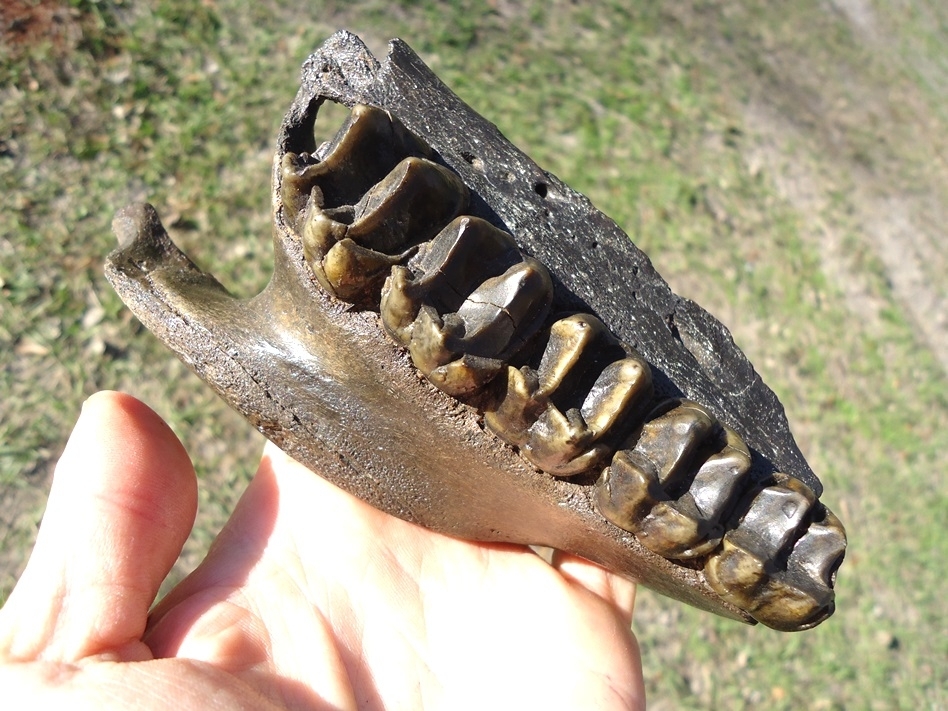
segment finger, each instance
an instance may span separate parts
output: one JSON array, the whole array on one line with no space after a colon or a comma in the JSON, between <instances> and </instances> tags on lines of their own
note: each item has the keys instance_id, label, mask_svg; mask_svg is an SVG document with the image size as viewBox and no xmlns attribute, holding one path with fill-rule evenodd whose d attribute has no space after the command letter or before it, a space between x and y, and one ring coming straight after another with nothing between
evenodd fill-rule
<instances>
[{"instance_id":1,"label":"finger","mask_svg":"<svg viewBox=\"0 0 948 711\"><path fill-rule=\"evenodd\" d=\"M551 564L568 580L596 594L618 610L630 626L632 621L637 587L635 583L604 569L598 565L580 557L557 550L554 550Z\"/></svg>"},{"instance_id":2,"label":"finger","mask_svg":"<svg viewBox=\"0 0 948 711\"><path fill-rule=\"evenodd\" d=\"M193 523L197 501L195 472L181 443L159 416L132 396L104 391L87 400L56 469L47 509L27 568L0 614L0 659L76 661L96 654L123 660L146 658L151 655L140 641L150 607L160 584L177 557Z\"/></svg>"},{"instance_id":3,"label":"finger","mask_svg":"<svg viewBox=\"0 0 948 711\"><path fill-rule=\"evenodd\" d=\"M200 566L153 608L145 638L156 657L182 657L207 664L253 683L267 698L278 699L292 708L329 707L346 710L357 706L331 623L320 611L315 591L323 586L311 578L322 572L301 560L298 532L301 522L307 532L316 511L324 505L318 483L323 481L268 442L259 469Z\"/></svg>"}]
</instances>

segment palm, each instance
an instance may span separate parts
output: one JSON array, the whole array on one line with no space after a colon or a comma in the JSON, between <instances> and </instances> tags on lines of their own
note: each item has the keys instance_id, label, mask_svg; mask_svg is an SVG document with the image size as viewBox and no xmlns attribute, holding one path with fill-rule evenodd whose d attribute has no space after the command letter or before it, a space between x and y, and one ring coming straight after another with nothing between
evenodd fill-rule
<instances>
[{"instance_id":1,"label":"palm","mask_svg":"<svg viewBox=\"0 0 948 711\"><path fill-rule=\"evenodd\" d=\"M92 698L107 677L112 699L206 708L209 697L234 707L346 708L625 707L642 699L637 647L629 631L633 588L589 563L565 558L553 569L524 547L473 544L441 536L383 514L320 479L276 450L269 448L257 475L202 565L148 614L148 605L187 533L194 497L193 474L183 452L176 453L160 475L167 479L124 501L105 473L94 505L119 508L124 523L90 536L113 555L80 571L68 549L86 527L102 520L103 511L74 514L81 503L69 497L69 529L60 517L55 487L31 564L0 616L0 659L34 661L27 681L33 694L50 676L51 667ZM102 423L122 405L122 423L145 423L129 436L149 462L152 447L167 453L171 434L147 419L157 417L117 396L98 397ZM82 580L61 582L71 574L101 581L92 593ZM71 454L68 448L56 477L67 480ZM148 562L133 548L147 540ZM0 676L6 689L11 667L1 666ZM88 660L130 662L93 664Z\"/></svg>"}]
</instances>

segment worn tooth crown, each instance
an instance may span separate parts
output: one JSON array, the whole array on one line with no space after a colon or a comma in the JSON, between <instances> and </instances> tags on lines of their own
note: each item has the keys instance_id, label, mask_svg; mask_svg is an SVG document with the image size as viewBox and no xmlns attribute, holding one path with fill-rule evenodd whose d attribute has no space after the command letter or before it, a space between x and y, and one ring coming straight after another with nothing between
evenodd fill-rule
<instances>
[{"instance_id":1,"label":"worn tooth crown","mask_svg":"<svg viewBox=\"0 0 948 711\"><path fill-rule=\"evenodd\" d=\"M282 164L284 201L296 215L289 220L301 238L304 254L320 284L336 297L349 302L373 301L392 266L406 261L416 246L430 239L467 207L468 190L455 173L422 156L431 156L433 152L386 112L367 106L356 106L332 142L323 146L324 156L285 154Z\"/></svg>"},{"instance_id":2,"label":"worn tooth crown","mask_svg":"<svg viewBox=\"0 0 948 711\"><path fill-rule=\"evenodd\" d=\"M835 572L843 558L846 544L845 533L837 517L820 503L805 484L784 474L775 474L775 483L757 491L741 519L724 537L722 548L708 557L704 571L709 584L721 596L746 610L761 622L776 629L788 630L803 629L816 625L833 613Z\"/></svg>"},{"instance_id":3,"label":"worn tooth crown","mask_svg":"<svg viewBox=\"0 0 948 711\"><path fill-rule=\"evenodd\" d=\"M384 330L408 351L415 367L442 392L480 403L487 427L539 469L559 477L602 471L592 491L596 506L606 520L630 533L655 554L703 571L707 584L721 597L770 627L786 630L810 628L833 613L835 573L845 553L846 539L841 523L803 482L778 472L765 484L750 484L751 453L741 437L698 403L672 398L655 403L651 367L633 348L615 337L599 319L585 312L549 319L555 293L547 267L522 252L511 235L479 217L467 215L469 191L457 174L437 162L433 150L385 111L358 104L333 140L311 153L285 153L279 174L285 220L302 242L304 255L319 283L338 300L379 309Z\"/></svg>"},{"instance_id":4,"label":"worn tooth crown","mask_svg":"<svg viewBox=\"0 0 948 711\"><path fill-rule=\"evenodd\" d=\"M720 521L751 466L750 455L742 440L730 429L722 426L699 404L687 401L670 400L659 405L614 457L610 465L602 474L597 492L597 505L604 516L616 525L635 534L647 548L665 557L679 559L693 558L705 554L719 544L723 532Z\"/></svg>"},{"instance_id":5,"label":"worn tooth crown","mask_svg":"<svg viewBox=\"0 0 948 711\"><path fill-rule=\"evenodd\" d=\"M407 267L395 267L383 288L380 307L383 323L391 335L408 348L414 363L428 379L447 393L457 396L468 395L481 388L503 368L504 364L543 323L552 301L552 283L545 267L522 253L508 234L479 218L467 216L454 220L418 253Z\"/></svg>"},{"instance_id":6,"label":"worn tooth crown","mask_svg":"<svg viewBox=\"0 0 948 711\"><path fill-rule=\"evenodd\" d=\"M332 141L319 147L315 154L286 153L281 161L282 177L281 194L285 208L290 215L298 215L314 189L318 190L319 200L324 206L330 207L354 203L374 185L380 181L404 158L410 156L432 158L432 150L386 111L366 105L355 105Z\"/></svg>"},{"instance_id":7,"label":"worn tooth crown","mask_svg":"<svg viewBox=\"0 0 948 711\"><path fill-rule=\"evenodd\" d=\"M615 441L633 427L639 412L652 396L651 372L648 364L629 347L614 337L597 318L586 314L576 314L557 321L550 327L540 361L535 369L526 364L521 368L507 367L505 389L498 402L487 409L485 421L492 431L510 444L520 447L523 455L540 469L559 476L570 476L589 470L609 456Z\"/></svg>"}]
</instances>

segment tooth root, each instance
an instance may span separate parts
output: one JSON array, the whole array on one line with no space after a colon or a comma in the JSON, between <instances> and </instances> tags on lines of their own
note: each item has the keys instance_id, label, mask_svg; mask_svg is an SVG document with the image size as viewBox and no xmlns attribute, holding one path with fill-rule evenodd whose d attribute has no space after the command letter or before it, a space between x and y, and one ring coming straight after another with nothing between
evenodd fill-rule
<instances>
[{"instance_id":1,"label":"tooth root","mask_svg":"<svg viewBox=\"0 0 948 711\"><path fill-rule=\"evenodd\" d=\"M761 623L779 630L797 630L812 627L833 613L834 605L834 576L845 550L845 534L837 518L820 504L815 504L816 497L805 485L790 477L780 474L775 476L778 483L759 492L738 527L724 536L722 549L707 558L705 576L712 588L725 599L745 610ZM779 525L763 517L769 510ZM807 513L816 514L811 521ZM762 505L755 505L760 498Z\"/></svg>"}]
</instances>

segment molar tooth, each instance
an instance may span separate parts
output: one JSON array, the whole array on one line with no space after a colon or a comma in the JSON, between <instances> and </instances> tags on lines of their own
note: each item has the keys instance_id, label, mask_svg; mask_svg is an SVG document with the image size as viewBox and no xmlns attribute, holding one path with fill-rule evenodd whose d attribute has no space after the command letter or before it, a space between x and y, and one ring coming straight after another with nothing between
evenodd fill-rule
<instances>
[{"instance_id":1,"label":"molar tooth","mask_svg":"<svg viewBox=\"0 0 948 711\"><path fill-rule=\"evenodd\" d=\"M540 469L559 476L572 476L596 466L613 451L613 443L635 424L637 412L652 396L651 372L649 366L629 347L619 342L597 318L587 314L575 314L552 323L537 369L508 366L505 390L485 414L485 421L492 431L509 443L520 447L523 455Z\"/></svg>"},{"instance_id":2,"label":"molar tooth","mask_svg":"<svg viewBox=\"0 0 948 711\"><path fill-rule=\"evenodd\" d=\"M844 528L838 518L826 507L822 505L822 515L819 520L814 520L803 537L795 545L788 559L788 568L797 567L806 572L812 580L817 581L830 589L834 586L836 572L844 556L847 543Z\"/></svg>"},{"instance_id":3,"label":"molar tooth","mask_svg":"<svg viewBox=\"0 0 948 711\"><path fill-rule=\"evenodd\" d=\"M450 170L425 159L410 157L400 162L384 179L371 188L354 207L354 220L346 235L357 243L381 252L390 254L404 249L407 241L417 244L430 240L467 207L468 191L463 182Z\"/></svg>"},{"instance_id":4,"label":"molar tooth","mask_svg":"<svg viewBox=\"0 0 948 711\"><path fill-rule=\"evenodd\" d=\"M408 348L416 367L437 386L449 394L457 396L469 395L481 388L501 371L505 362L540 327L552 301L552 283L546 269L538 262L522 254L510 236L481 219L467 216L455 219L430 242L423 246L407 268L396 267L382 289L381 310L383 324L393 337Z\"/></svg>"},{"instance_id":5,"label":"molar tooth","mask_svg":"<svg viewBox=\"0 0 948 711\"><path fill-rule=\"evenodd\" d=\"M678 559L693 558L707 553L719 544L723 530L720 522L735 498L734 494L750 470L750 452L734 431L720 424L702 407L692 402L672 400L658 406L639 430L615 456L597 484L596 498L599 511L615 525L634 533L646 547L664 557ZM684 489L679 496L672 494L677 489Z\"/></svg>"},{"instance_id":6,"label":"molar tooth","mask_svg":"<svg viewBox=\"0 0 948 711\"><path fill-rule=\"evenodd\" d=\"M428 160L410 157L403 160L353 206L323 209L314 195L308 202L301 229L304 253L322 286L342 300L356 302L375 295L392 266L407 259L415 245L430 239L467 206L468 190L453 172Z\"/></svg>"},{"instance_id":7,"label":"molar tooth","mask_svg":"<svg viewBox=\"0 0 948 711\"><path fill-rule=\"evenodd\" d=\"M784 474L775 474L776 483L759 491L736 529L725 534L721 550L710 556L705 564L705 576L712 588L725 599L745 610L762 623L779 630L805 629L814 626L833 613L835 572L842 559L846 544L845 534L839 520L820 503L806 485Z\"/></svg>"},{"instance_id":8,"label":"molar tooth","mask_svg":"<svg viewBox=\"0 0 948 711\"><path fill-rule=\"evenodd\" d=\"M353 204L373 186L380 181L403 159L410 156L432 157L431 149L387 112L372 106L358 104L353 106L346 120L329 143L323 145L313 159L298 170L295 179L307 196L313 186L318 185L321 193L319 207L331 207L346 204Z\"/></svg>"},{"instance_id":9,"label":"molar tooth","mask_svg":"<svg viewBox=\"0 0 948 711\"><path fill-rule=\"evenodd\" d=\"M752 554L766 560L778 557L795 538L800 526L816 499L815 494L799 480L784 474L775 474L775 484L765 487L757 492L736 528L727 535Z\"/></svg>"},{"instance_id":10,"label":"molar tooth","mask_svg":"<svg viewBox=\"0 0 948 711\"><path fill-rule=\"evenodd\" d=\"M691 463L697 451L712 433L717 423L715 419L702 407L695 402L671 400L662 404L649 416L635 440L634 448L655 465L659 482L666 490L679 484L688 474Z\"/></svg>"},{"instance_id":11,"label":"molar tooth","mask_svg":"<svg viewBox=\"0 0 948 711\"><path fill-rule=\"evenodd\" d=\"M733 505L752 463L749 449L740 436L733 429L722 425L721 435L724 441L723 449L710 456L700 468L695 476L689 491L697 510L707 519L716 521L722 519Z\"/></svg>"}]
</instances>

